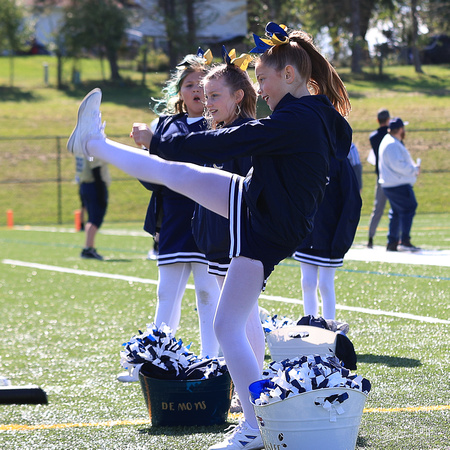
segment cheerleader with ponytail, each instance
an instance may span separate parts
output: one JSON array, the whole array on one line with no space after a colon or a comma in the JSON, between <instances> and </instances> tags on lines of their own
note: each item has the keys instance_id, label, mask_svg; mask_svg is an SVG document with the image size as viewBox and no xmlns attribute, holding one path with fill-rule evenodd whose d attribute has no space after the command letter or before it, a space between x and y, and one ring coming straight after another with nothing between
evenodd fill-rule
<instances>
[{"instance_id":1,"label":"cheerleader with ponytail","mask_svg":"<svg viewBox=\"0 0 450 450\"><path fill-rule=\"evenodd\" d=\"M292 254L313 228L314 216L323 197L327 182L331 155L341 160L347 157L352 140L352 131L345 118L351 109L344 85L333 68L314 47L309 36L302 32L288 33L284 27L269 22L264 38L255 37L255 52L262 53L254 62L260 95L274 112L267 118L245 122L239 125L192 133L178 133L167 137L155 135L144 143L150 150L151 155L106 139L100 117L101 91L95 90L87 95L80 106L77 125L68 143L69 151L100 158L120 168L130 175L149 182L161 184L192 199L204 207L230 220L230 265L223 285L215 318L214 327L236 390L241 400L244 417L237 427L219 443L211 446L209 450L256 450L264 447L248 392L249 385L261 377L260 365L246 334L246 327L265 281L278 263ZM245 177L213 168L178 162L187 152L192 162L218 164L244 156L252 156L252 169Z\"/></svg>"}]
</instances>

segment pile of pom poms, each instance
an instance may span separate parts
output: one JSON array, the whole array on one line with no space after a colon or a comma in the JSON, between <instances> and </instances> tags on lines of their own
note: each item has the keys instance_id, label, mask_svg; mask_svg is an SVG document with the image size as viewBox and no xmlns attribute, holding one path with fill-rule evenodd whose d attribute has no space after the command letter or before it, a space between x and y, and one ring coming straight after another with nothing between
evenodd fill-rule
<instances>
[{"instance_id":1,"label":"pile of pom poms","mask_svg":"<svg viewBox=\"0 0 450 450\"><path fill-rule=\"evenodd\" d=\"M355 374L351 374L350 371L342 366L338 358L331 356L322 357L318 355L309 355L290 360L288 359L278 362L272 362L267 369L263 371L263 375L264 381L259 384L258 392L251 392L253 402L257 405L264 405L282 400L306 392L318 389L342 387L356 389L368 395L371 388L370 382L361 376Z\"/></svg>"},{"instance_id":2,"label":"pile of pom poms","mask_svg":"<svg viewBox=\"0 0 450 450\"><path fill-rule=\"evenodd\" d=\"M139 334L132 337L129 342L124 343L120 355L121 359L120 363L125 369L140 365L140 374L153 378L171 380L209 379L227 372L227 368L223 359L200 358L189 350L190 345L184 346L181 339L177 341L170 327L163 323L159 328L154 324L147 324L147 330L143 332L139 330Z\"/></svg>"},{"instance_id":3,"label":"pile of pom poms","mask_svg":"<svg viewBox=\"0 0 450 450\"><path fill-rule=\"evenodd\" d=\"M311 315L304 316L298 320L294 320L285 316L281 317L275 314L275 315L271 317L267 314L261 322L265 334L266 334L284 327L291 326L302 325L313 326L335 332L340 332L346 335L349 330L349 325L344 322L339 322L335 320L327 320L321 317L315 317Z\"/></svg>"}]
</instances>

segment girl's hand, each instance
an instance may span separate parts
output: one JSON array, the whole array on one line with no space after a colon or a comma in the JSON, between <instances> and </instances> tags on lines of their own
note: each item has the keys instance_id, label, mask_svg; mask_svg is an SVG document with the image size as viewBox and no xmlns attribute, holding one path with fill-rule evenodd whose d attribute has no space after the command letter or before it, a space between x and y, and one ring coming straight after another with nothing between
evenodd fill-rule
<instances>
[{"instance_id":1,"label":"girl's hand","mask_svg":"<svg viewBox=\"0 0 450 450\"><path fill-rule=\"evenodd\" d=\"M130 135L130 137L134 139L136 145L149 149L150 145L153 134L148 125L144 123L134 123Z\"/></svg>"}]
</instances>

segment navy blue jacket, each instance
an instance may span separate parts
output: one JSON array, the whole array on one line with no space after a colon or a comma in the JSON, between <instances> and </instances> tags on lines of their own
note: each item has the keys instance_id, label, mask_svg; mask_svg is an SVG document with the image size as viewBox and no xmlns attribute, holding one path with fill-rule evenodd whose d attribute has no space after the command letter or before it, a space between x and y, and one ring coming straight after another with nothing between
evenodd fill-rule
<instances>
[{"instance_id":1,"label":"navy blue jacket","mask_svg":"<svg viewBox=\"0 0 450 450\"><path fill-rule=\"evenodd\" d=\"M387 133L388 131L388 126L383 126L381 127L380 127L375 131L370 134L369 139L376 158L375 170L377 174L378 177L379 175L378 163L379 161L379 147L382 140Z\"/></svg>"},{"instance_id":2,"label":"navy blue jacket","mask_svg":"<svg viewBox=\"0 0 450 450\"><path fill-rule=\"evenodd\" d=\"M150 152L159 154L170 160L179 160L179 156L189 152L194 162L201 164L207 162L218 163L244 156L252 156L253 174L247 177L243 194L250 212L253 231L261 237L275 244L295 249L313 228L313 218L323 197L329 171L329 160L332 155L341 160L347 157L352 140L352 131L346 120L338 113L325 95L304 96L298 99L287 93L280 101L271 115L263 119L250 121L240 126L180 135L171 135L166 138L154 136L150 146Z\"/></svg>"},{"instance_id":3,"label":"navy blue jacket","mask_svg":"<svg viewBox=\"0 0 450 450\"><path fill-rule=\"evenodd\" d=\"M330 181L326 188L323 200L319 207L314 220L314 230L306 237L297 251L315 256L334 259L343 258L352 245L359 221L362 202L359 191L359 185L354 171L348 159L340 161L333 157L330 160Z\"/></svg>"}]
</instances>

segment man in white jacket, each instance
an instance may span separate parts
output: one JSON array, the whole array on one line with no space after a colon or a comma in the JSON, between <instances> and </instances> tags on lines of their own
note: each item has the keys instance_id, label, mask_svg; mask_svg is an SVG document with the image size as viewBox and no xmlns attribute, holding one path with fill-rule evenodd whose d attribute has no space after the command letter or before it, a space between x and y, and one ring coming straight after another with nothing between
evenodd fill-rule
<instances>
[{"instance_id":1,"label":"man in white jacket","mask_svg":"<svg viewBox=\"0 0 450 450\"><path fill-rule=\"evenodd\" d=\"M401 250L416 251L421 250L410 242L410 232L417 205L413 187L420 169L420 159L416 164L403 143L405 136L405 127L408 123L399 118L393 118L389 123L388 133L380 143L379 152L379 182L390 203L391 209L389 213L390 220L388 238L387 251L394 251Z\"/></svg>"}]
</instances>

